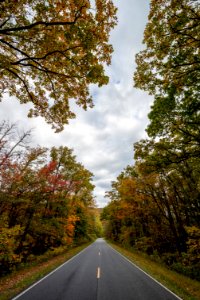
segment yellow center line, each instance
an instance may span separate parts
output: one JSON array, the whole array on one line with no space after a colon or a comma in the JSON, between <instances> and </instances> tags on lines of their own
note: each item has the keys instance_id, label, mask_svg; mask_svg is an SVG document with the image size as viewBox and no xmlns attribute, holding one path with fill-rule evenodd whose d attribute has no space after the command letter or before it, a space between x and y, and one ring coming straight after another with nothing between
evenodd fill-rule
<instances>
[{"instance_id":1,"label":"yellow center line","mask_svg":"<svg viewBox=\"0 0 200 300\"><path fill-rule=\"evenodd\" d=\"M97 279L101 278L100 277L100 267L98 267L97 270Z\"/></svg>"}]
</instances>

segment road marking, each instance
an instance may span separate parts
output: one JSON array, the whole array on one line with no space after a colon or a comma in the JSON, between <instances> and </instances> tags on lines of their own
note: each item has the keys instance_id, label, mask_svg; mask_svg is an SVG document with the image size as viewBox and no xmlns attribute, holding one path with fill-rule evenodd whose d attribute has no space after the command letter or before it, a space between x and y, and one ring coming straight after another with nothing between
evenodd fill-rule
<instances>
[{"instance_id":1,"label":"road marking","mask_svg":"<svg viewBox=\"0 0 200 300\"><path fill-rule=\"evenodd\" d=\"M68 260L58 267L42 278L38 281L34 283L29 287L13 298L11 299L14 300L15 300L19 298L35 286L37 285L48 277L50 276L65 265L72 261L75 258L80 255L84 252L90 247L94 244L93 243L87 247Z\"/></svg>"},{"instance_id":2,"label":"road marking","mask_svg":"<svg viewBox=\"0 0 200 300\"><path fill-rule=\"evenodd\" d=\"M122 257L131 264L135 267L141 271L154 281L161 286L166 290L177 298L177 299L182 300L184 299L181 298L165 286L157 280L154 278L149 274L143 270L138 266L130 260L125 256L112 247L111 245L107 244L110 248Z\"/></svg>"},{"instance_id":3,"label":"road marking","mask_svg":"<svg viewBox=\"0 0 200 300\"><path fill-rule=\"evenodd\" d=\"M99 257L101 253L100 252L99 250Z\"/></svg>"},{"instance_id":4,"label":"road marking","mask_svg":"<svg viewBox=\"0 0 200 300\"><path fill-rule=\"evenodd\" d=\"M100 267L98 267L97 270L97 279L101 278L100 277Z\"/></svg>"}]
</instances>

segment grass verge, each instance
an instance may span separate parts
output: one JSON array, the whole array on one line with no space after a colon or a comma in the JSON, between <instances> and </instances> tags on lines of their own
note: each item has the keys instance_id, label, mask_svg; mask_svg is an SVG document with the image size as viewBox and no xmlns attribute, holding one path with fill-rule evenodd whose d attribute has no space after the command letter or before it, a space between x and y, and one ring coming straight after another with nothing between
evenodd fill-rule
<instances>
[{"instance_id":1,"label":"grass verge","mask_svg":"<svg viewBox=\"0 0 200 300\"><path fill-rule=\"evenodd\" d=\"M153 261L147 256L140 253L134 252L135 251L125 249L118 245L112 243L109 240L108 243L115 249L130 260L132 262L150 275L166 287L177 295L184 300L200 300L200 282L191 279L185 276L174 271L170 270L165 266Z\"/></svg>"},{"instance_id":2,"label":"grass verge","mask_svg":"<svg viewBox=\"0 0 200 300\"><path fill-rule=\"evenodd\" d=\"M20 270L16 271L11 274L0 279L0 300L7 300L11 299L25 289L35 282L43 277L62 264L87 247L91 243L89 243L73 248L64 253L52 258L47 261L41 262L35 265L31 265L27 266Z\"/></svg>"}]
</instances>

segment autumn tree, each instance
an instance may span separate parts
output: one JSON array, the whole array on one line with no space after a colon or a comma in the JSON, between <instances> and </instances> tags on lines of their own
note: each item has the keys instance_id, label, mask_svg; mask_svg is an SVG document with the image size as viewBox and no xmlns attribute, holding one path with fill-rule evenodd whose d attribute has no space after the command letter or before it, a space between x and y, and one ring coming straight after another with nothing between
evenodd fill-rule
<instances>
[{"instance_id":1,"label":"autumn tree","mask_svg":"<svg viewBox=\"0 0 200 300\"><path fill-rule=\"evenodd\" d=\"M200 62L199 58L200 44L200 10L199 1L192 0L176 1L178 0L156 1L152 0L151 2L148 22L145 29L144 36L145 49L136 55L137 68L134 76L135 86L144 90L154 96L154 101L149 114L150 123L146 129L150 139L142 140L135 144L135 157L140 164L147 167L149 173L157 173L160 178L164 189L168 191L166 197L170 198L170 207L173 217L179 215L178 219L175 223L183 223L184 225L179 224L179 228L186 226L199 226L199 181L200 163L199 158L200 152L200 120L199 116L200 102L199 86L200 72Z\"/></svg>"},{"instance_id":2,"label":"autumn tree","mask_svg":"<svg viewBox=\"0 0 200 300\"><path fill-rule=\"evenodd\" d=\"M3 122L0 129L0 140L1 142L0 153L0 255L1 271L6 273L22 262L28 261L47 252L56 253L65 249L70 245L81 243L91 240L96 237L98 224L95 211L95 204L93 194L94 185L92 183L93 174L77 161L72 149L66 147L62 147L49 149L38 147L34 148L27 144L31 135L19 131L16 125Z\"/></svg>"},{"instance_id":3,"label":"autumn tree","mask_svg":"<svg viewBox=\"0 0 200 300\"><path fill-rule=\"evenodd\" d=\"M156 1L152 0L150 8L149 19L144 34L144 43L147 47L136 55L137 68L134 77L134 82L135 86L144 90L155 97L153 105L149 114L150 123L147 129L148 135L151 137L161 136L176 142L185 149L186 155L198 157L200 146L199 133L200 123L199 115L200 103L199 85L200 79L200 62L199 58L200 50L200 11L199 2L194 0L190 0L178 1L179 0Z\"/></svg>"},{"instance_id":4,"label":"autumn tree","mask_svg":"<svg viewBox=\"0 0 200 300\"><path fill-rule=\"evenodd\" d=\"M84 238L88 235L89 223L90 215L89 210L95 205L93 195L92 193L94 188L92 181L93 174L89 171L80 163L76 163L76 157L72 153L72 149L65 147L61 147L57 148L53 147L51 150L51 157L53 161L57 162L57 166L62 177L67 182L68 186L66 190L66 196L68 204L68 214L74 217L75 222L73 224L73 230L71 233L71 237L77 241Z\"/></svg>"},{"instance_id":5,"label":"autumn tree","mask_svg":"<svg viewBox=\"0 0 200 300\"><path fill-rule=\"evenodd\" d=\"M129 166L118 176L116 181L112 183L112 190L106 193L111 202L104 208L102 215L102 219L106 220L106 226L105 231L107 238L124 245L151 255L157 256L169 266L190 276L195 278L199 278L199 264L198 259L199 251L194 251L199 244L198 240L199 232L198 189L191 185L191 180L186 177L183 171L183 165L178 168L158 168L159 164L156 165L155 156L153 165L152 152L145 159L140 150L140 156L142 159L136 161L135 166ZM160 164L161 159L157 160ZM139 152L135 151L138 156Z\"/></svg>"},{"instance_id":6,"label":"autumn tree","mask_svg":"<svg viewBox=\"0 0 200 300\"><path fill-rule=\"evenodd\" d=\"M17 123L10 123L7 121L2 120L0 124L0 169L6 167L6 164L9 159L14 160L18 160L22 154L23 153L28 149L30 141L31 131L31 130L25 132L23 131L19 132Z\"/></svg>"},{"instance_id":7,"label":"autumn tree","mask_svg":"<svg viewBox=\"0 0 200 300\"><path fill-rule=\"evenodd\" d=\"M173 85L179 93L186 93L189 89L190 93L193 89L193 95L197 95L199 84L199 53L200 47L199 40L200 14L198 1L194 0L185 0L181 1L175 0L158 0L160 1L152 0L150 7L149 19L144 32L144 39L143 41L147 48L136 55L137 70L136 70L134 78L136 87L146 90L151 94L155 95L159 95L166 91L166 89Z\"/></svg>"},{"instance_id":8,"label":"autumn tree","mask_svg":"<svg viewBox=\"0 0 200 300\"><path fill-rule=\"evenodd\" d=\"M118 176L116 181L112 182L112 187L111 191L108 191L106 195L112 201L104 209L102 214L102 218L108 221L106 232L106 235L110 238L116 241L120 242L124 245L132 246L137 244L145 235L149 236L150 227L148 223L149 214L148 201L147 197L145 198L143 193L140 192L141 187L138 182L138 175L134 167L135 166L127 166L122 173Z\"/></svg>"},{"instance_id":9,"label":"autumn tree","mask_svg":"<svg viewBox=\"0 0 200 300\"><path fill-rule=\"evenodd\" d=\"M67 124L69 119L75 117L75 114L71 111L70 102L75 100L77 104L85 109L93 106L92 98L89 91L89 85L92 83L101 86L108 83L108 78L104 72L104 64L110 64L111 54L113 50L109 42L109 36L110 30L116 25L116 9L111 0L96 0L95 3L89 0L51 1L35 1L29 0L17 1L6 1L0 2L0 9L1 13L0 20L0 98L6 93L12 96L16 96L21 103L31 102L33 105L29 113L29 117L40 115L58 131L62 130L64 124Z\"/></svg>"}]
</instances>

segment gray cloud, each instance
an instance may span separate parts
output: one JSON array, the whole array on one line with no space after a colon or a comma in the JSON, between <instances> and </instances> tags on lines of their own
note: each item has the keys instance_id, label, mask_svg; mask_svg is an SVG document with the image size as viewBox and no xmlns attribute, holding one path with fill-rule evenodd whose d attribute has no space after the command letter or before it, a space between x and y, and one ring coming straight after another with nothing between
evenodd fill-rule
<instances>
[{"instance_id":1,"label":"gray cloud","mask_svg":"<svg viewBox=\"0 0 200 300\"><path fill-rule=\"evenodd\" d=\"M14 98L1 102L0 119L8 119L13 122L19 121L20 127L25 129L34 128L33 144L48 147L63 145L74 149L74 153L79 161L94 174L95 193L97 204L101 207L105 205L108 200L104 198L105 191L110 189L111 183L127 165L133 163L133 143L146 136L145 129L148 122L147 116L153 99L145 93L133 88L133 74L135 66L134 55L143 48L142 43L143 33L147 17L149 5L146 0L115 0L114 2L119 8L118 12L119 20L118 26L112 31L111 40L114 48L114 52L111 66L106 67L106 72L110 77L110 81L108 85L99 89L96 85L91 86L91 94L93 95L95 107L85 112L74 104L71 105L77 116L61 133L55 134L42 118L28 119L26 116L30 105L21 105Z\"/></svg>"}]
</instances>

